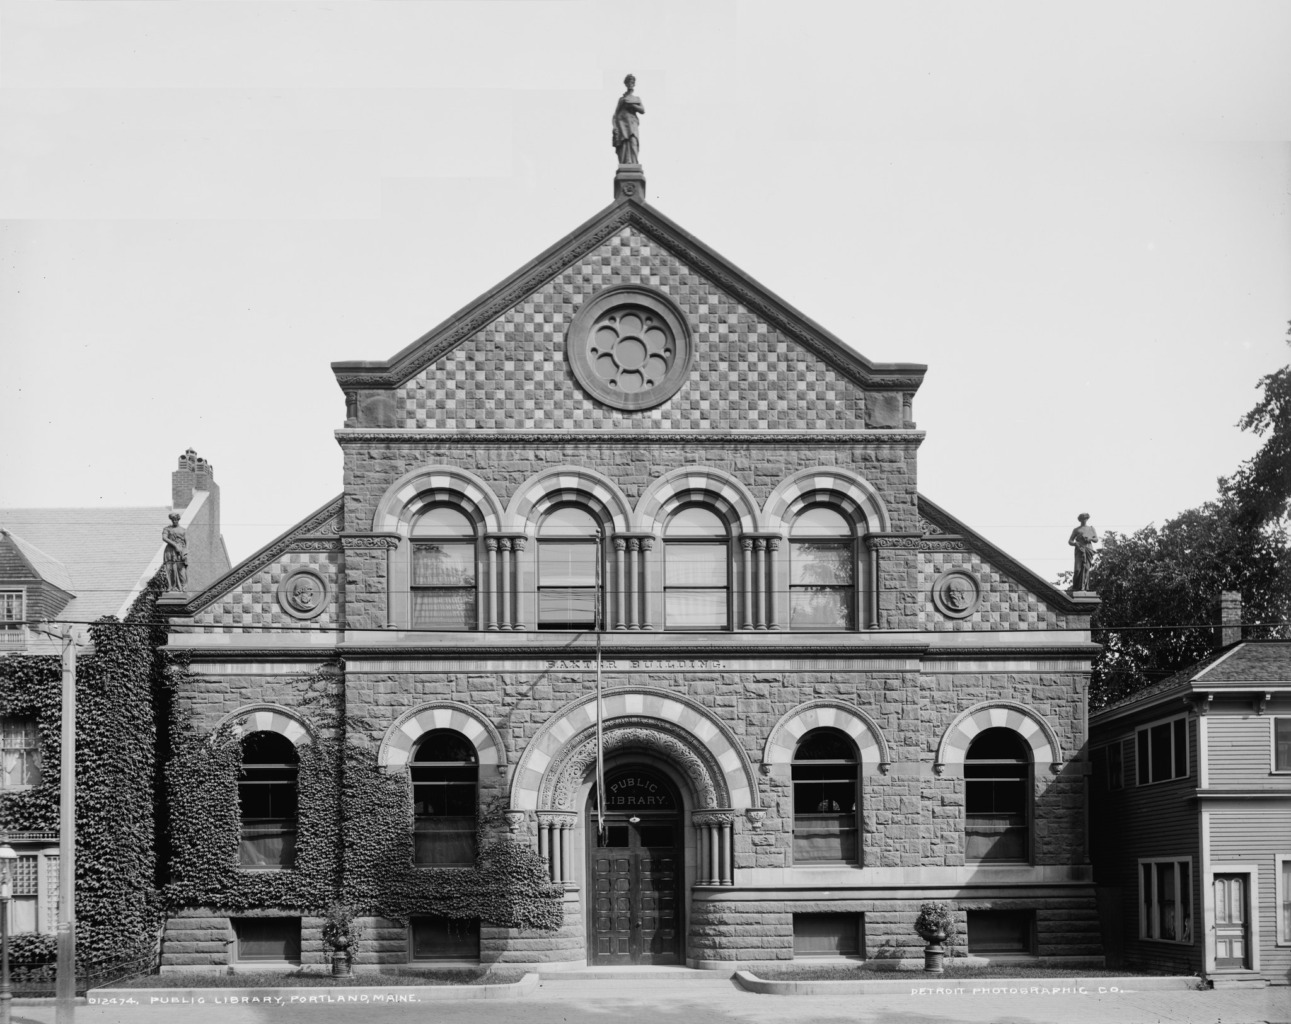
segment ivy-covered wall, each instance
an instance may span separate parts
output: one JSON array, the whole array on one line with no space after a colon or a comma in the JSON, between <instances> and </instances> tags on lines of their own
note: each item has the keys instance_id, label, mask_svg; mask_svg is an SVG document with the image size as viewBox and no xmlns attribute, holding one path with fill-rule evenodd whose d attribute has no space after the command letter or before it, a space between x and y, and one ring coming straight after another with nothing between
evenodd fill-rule
<instances>
[{"instance_id":1,"label":"ivy-covered wall","mask_svg":"<svg viewBox=\"0 0 1291 1024\"><path fill-rule=\"evenodd\" d=\"M76 682L76 885L77 961L83 968L145 958L155 948L160 921L155 834L157 741L155 710L164 681L158 649L165 637L154 611L161 584L159 577L142 593L122 623L109 615L89 628L93 651L78 655ZM0 795L0 831L58 830L61 753L61 662L57 656L10 656L0 660L0 716L34 716L40 735L41 782L29 791ZM20 948L43 949L49 941L35 937Z\"/></svg>"},{"instance_id":2,"label":"ivy-covered wall","mask_svg":"<svg viewBox=\"0 0 1291 1024\"><path fill-rule=\"evenodd\" d=\"M185 721L175 723L174 756L166 770L171 845L170 880L164 892L168 910L205 906L225 913L271 908L307 915L320 913L337 899L361 915L404 921L418 913L479 920L503 928L557 929L563 920L563 891L548 880L545 864L532 849L500 837L500 814L489 805L479 812L479 856L473 869L413 868L412 798L406 774L390 774L378 766L374 749L345 741L344 682L335 670L296 680L285 689L306 694L297 712L310 723L313 741L299 747L296 866L288 871L238 868L239 825L237 780L241 765L241 743L231 727L204 736ZM202 684L187 676L177 684L181 692Z\"/></svg>"}]
</instances>

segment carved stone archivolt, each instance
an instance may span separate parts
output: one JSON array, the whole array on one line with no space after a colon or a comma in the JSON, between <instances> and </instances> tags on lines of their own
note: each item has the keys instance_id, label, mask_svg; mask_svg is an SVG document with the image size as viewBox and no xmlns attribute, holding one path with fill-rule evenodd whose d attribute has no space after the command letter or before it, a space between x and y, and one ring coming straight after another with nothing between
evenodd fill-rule
<instances>
[{"instance_id":1,"label":"carved stone archivolt","mask_svg":"<svg viewBox=\"0 0 1291 1024\"><path fill-rule=\"evenodd\" d=\"M668 725L652 719L629 719L615 719L603 728L603 750L607 754L630 750L641 750L655 753L672 765L689 781L697 807L714 808L726 805L729 799L722 771L707 751L697 751L680 732L674 734ZM574 812L578 792L596 759L596 736L593 728L584 731L572 739L545 774L540 791L540 806Z\"/></svg>"}]
</instances>

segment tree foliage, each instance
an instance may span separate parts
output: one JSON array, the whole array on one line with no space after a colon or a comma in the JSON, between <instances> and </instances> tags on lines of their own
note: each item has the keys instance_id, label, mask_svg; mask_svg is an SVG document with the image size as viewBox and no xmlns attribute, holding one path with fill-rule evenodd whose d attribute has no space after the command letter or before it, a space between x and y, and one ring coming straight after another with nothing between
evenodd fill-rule
<instances>
[{"instance_id":1,"label":"tree foliage","mask_svg":"<svg viewBox=\"0 0 1291 1024\"><path fill-rule=\"evenodd\" d=\"M1235 504L1234 519L1243 527L1255 529L1276 523L1285 524L1291 508L1291 364L1261 378L1257 386L1262 390L1261 400L1237 423L1240 428L1267 438L1256 455L1242 464L1234 475L1220 480L1221 493Z\"/></svg>"},{"instance_id":2,"label":"tree foliage","mask_svg":"<svg viewBox=\"0 0 1291 1024\"><path fill-rule=\"evenodd\" d=\"M1288 512L1291 508L1291 366L1260 378L1261 400L1237 425L1266 439L1259 452L1228 478L1220 478L1218 498L1167 520L1160 528L1152 524L1130 534L1106 533L1091 573L1091 585L1103 601L1093 619L1094 639L1105 647L1093 665L1090 705L1094 710L1121 699L1200 660L1221 645L1220 593L1233 590L1241 594L1245 638L1291 636L1286 624L1291 617L1291 553L1288 549Z\"/></svg>"}]
</instances>

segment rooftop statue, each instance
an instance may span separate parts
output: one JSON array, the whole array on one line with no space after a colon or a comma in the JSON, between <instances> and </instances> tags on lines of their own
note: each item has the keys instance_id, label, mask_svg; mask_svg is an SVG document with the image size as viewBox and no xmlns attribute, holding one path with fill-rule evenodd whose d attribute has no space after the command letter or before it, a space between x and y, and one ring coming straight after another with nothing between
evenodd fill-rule
<instances>
[{"instance_id":1,"label":"rooftop statue","mask_svg":"<svg viewBox=\"0 0 1291 1024\"><path fill-rule=\"evenodd\" d=\"M1073 529L1068 542L1075 550L1072 583L1072 591L1087 591L1089 587L1089 572L1096 553L1093 546L1097 543L1097 534L1095 529L1087 525L1090 517L1089 513L1083 513L1078 516L1080 525Z\"/></svg>"},{"instance_id":2,"label":"rooftop statue","mask_svg":"<svg viewBox=\"0 0 1291 1024\"><path fill-rule=\"evenodd\" d=\"M169 513L170 526L163 528L162 534L165 546L163 565L167 581L167 590L171 592L185 592L187 583L188 561L186 530L178 525L181 517L179 513Z\"/></svg>"},{"instance_id":3,"label":"rooftop statue","mask_svg":"<svg viewBox=\"0 0 1291 1024\"><path fill-rule=\"evenodd\" d=\"M616 150L620 165L639 164L639 115L644 113L644 106L634 92L635 77L629 73L624 80L626 91L619 99L612 120L612 145Z\"/></svg>"}]
</instances>

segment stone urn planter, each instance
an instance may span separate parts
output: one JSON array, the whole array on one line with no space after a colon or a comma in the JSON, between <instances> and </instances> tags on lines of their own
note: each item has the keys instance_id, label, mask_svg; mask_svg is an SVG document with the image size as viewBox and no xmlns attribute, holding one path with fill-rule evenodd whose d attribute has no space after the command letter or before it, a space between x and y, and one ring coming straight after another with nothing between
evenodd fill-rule
<instances>
[{"instance_id":1,"label":"stone urn planter","mask_svg":"<svg viewBox=\"0 0 1291 1024\"><path fill-rule=\"evenodd\" d=\"M946 950L943 944L954 934L954 921L953 912L949 904L942 902L922 904L914 929L926 944L924 952L924 971L930 973L944 973L944 959Z\"/></svg>"},{"instance_id":2,"label":"stone urn planter","mask_svg":"<svg viewBox=\"0 0 1291 1024\"><path fill-rule=\"evenodd\" d=\"M360 933L358 926L354 924L354 909L346 905L338 902L329 905L326 910L322 934L323 942L330 954L332 972L333 976L349 976L352 972L353 955L356 949Z\"/></svg>"}]
</instances>

